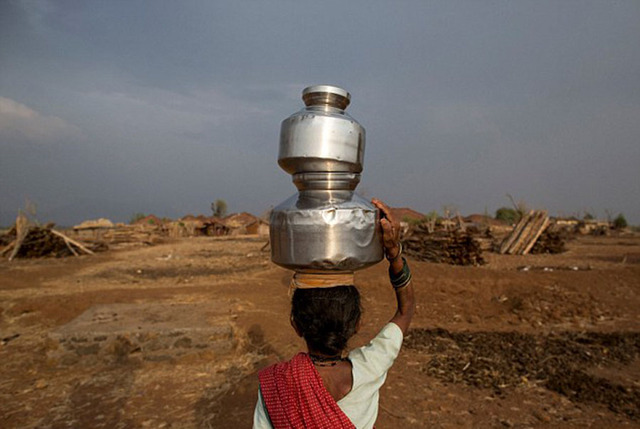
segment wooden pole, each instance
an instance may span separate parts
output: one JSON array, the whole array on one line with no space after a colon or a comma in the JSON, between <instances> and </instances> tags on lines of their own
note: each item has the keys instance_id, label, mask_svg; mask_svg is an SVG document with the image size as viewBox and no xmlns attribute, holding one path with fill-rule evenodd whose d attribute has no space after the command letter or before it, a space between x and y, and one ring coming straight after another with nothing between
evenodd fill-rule
<instances>
[{"instance_id":1,"label":"wooden pole","mask_svg":"<svg viewBox=\"0 0 640 429\"><path fill-rule=\"evenodd\" d=\"M18 253L21 247L23 242L27 235L29 230L28 224L29 222L26 216L22 212L21 211L16 219L16 238L14 247L12 252L8 259L9 261L13 260Z\"/></svg>"},{"instance_id":2,"label":"wooden pole","mask_svg":"<svg viewBox=\"0 0 640 429\"><path fill-rule=\"evenodd\" d=\"M66 240L64 240L65 243L68 248L72 253L74 256L78 257L79 255L75 249L74 250L70 242Z\"/></svg>"},{"instance_id":3,"label":"wooden pole","mask_svg":"<svg viewBox=\"0 0 640 429\"><path fill-rule=\"evenodd\" d=\"M69 242L88 254L93 255L94 255L94 252L93 252L84 246L80 243L55 230L51 229L50 231L54 234L64 239L64 240Z\"/></svg>"},{"instance_id":4,"label":"wooden pole","mask_svg":"<svg viewBox=\"0 0 640 429\"><path fill-rule=\"evenodd\" d=\"M14 248L16 241L17 240L14 240L6 246L0 253L0 256L4 256L6 254L12 249Z\"/></svg>"}]
</instances>

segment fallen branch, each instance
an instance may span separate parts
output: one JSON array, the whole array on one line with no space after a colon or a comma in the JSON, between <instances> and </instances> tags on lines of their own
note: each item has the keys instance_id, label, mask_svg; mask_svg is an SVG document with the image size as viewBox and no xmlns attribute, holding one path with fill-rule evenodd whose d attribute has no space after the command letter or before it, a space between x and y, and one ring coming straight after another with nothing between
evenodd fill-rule
<instances>
[{"instance_id":1,"label":"fallen branch","mask_svg":"<svg viewBox=\"0 0 640 429\"><path fill-rule=\"evenodd\" d=\"M86 253L94 256L94 252L90 250L78 242L57 231L53 229L49 230L55 235L56 235L61 238L66 242L68 242L74 245Z\"/></svg>"},{"instance_id":2,"label":"fallen branch","mask_svg":"<svg viewBox=\"0 0 640 429\"><path fill-rule=\"evenodd\" d=\"M0 256L4 256L6 254L12 249L14 248L16 241L17 240L14 240L8 244L0 253Z\"/></svg>"}]
</instances>

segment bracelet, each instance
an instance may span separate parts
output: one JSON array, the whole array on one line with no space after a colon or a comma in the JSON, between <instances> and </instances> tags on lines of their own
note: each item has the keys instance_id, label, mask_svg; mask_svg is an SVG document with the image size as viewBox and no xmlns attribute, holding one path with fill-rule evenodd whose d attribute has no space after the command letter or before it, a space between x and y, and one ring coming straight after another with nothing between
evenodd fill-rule
<instances>
[{"instance_id":1,"label":"bracelet","mask_svg":"<svg viewBox=\"0 0 640 429\"><path fill-rule=\"evenodd\" d=\"M403 247L402 242L399 242L399 250L397 255L393 258L389 258L389 254L385 255L386 259L390 262L392 262L396 260L401 256L403 251Z\"/></svg>"},{"instance_id":2,"label":"bracelet","mask_svg":"<svg viewBox=\"0 0 640 429\"><path fill-rule=\"evenodd\" d=\"M402 288L408 285L412 278L411 272L405 258L402 256L403 266L402 271L397 274L392 273L391 266L389 269L389 275L390 281L393 287L397 290Z\"/></svg>"}]
</instances>

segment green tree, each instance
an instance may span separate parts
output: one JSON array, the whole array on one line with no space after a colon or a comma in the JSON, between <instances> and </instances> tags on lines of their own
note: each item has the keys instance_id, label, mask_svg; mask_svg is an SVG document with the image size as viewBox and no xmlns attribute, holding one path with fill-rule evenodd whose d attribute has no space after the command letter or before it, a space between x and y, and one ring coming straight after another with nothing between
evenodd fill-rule
<instances>
[{"instance_id":1,"label":"green tree","mask_svg":"<svg viewBox=\"0 0 640 429\"><path fill-rule=\"evenodd\" d=\"M506 207L502 207L496 210L495 219L511 224L515 223L519 220L521 216L519 212L512 208Z\"/></svg>"},{"instance_id":2,"label":"green tree","mask_svg":"<svg viewBox=\"0 0 640 429\"><path fill-rule=\"evenodd\" d=\"M514 221L515 222L517 222L529 212L529 209L527 205L524 201L520 200L517 204L513 196L509 194L507 194L507 196L510 200L514 208L516 213L516 217Z\"/></svg>"},{"instance_id":3,"label":"green tree","mask_svg":"<svg viewBox=\"0 0 640 429\"><path fill-rule=\"evenodd\" d=\"M215 202L211 203L211 207L213 214L213 216L220 218L225 217L227 213L227 204L225 200L221 199L217 199Z\"/></svg>"},{"instance_id":4,"label":"green tree","mask_svg":"<svg viewBox=\"0 0 640 429\"><path fill-rule=\"evenodd\" d=\"M621 213L613 220L613 225L615 229L623 229L627 227L628 225L626 219L622 213Z\"/></svg>"},{"instance_id":5,"label":"green tree","mask_svg":"<svg viewBox=\"0 0 640 429\"><path fill-rule=\"evenodd\" d=\"M137 222L138 220L142 219L147 216L143 213L139 212L133 214L130 219L129 224L133 224Z\"/></svg>"},{"instance_id":6,"label":"green tree","mask_svg":"<svg viewBox=\"0 0 640 429\"><path fill-rule=\"evenodd\" d=\"M425 220L429 221L433 221L438 219L439 218L439 214L437 211L433 210L426 214L425 219Z\"/></svg>"}]
</instances>

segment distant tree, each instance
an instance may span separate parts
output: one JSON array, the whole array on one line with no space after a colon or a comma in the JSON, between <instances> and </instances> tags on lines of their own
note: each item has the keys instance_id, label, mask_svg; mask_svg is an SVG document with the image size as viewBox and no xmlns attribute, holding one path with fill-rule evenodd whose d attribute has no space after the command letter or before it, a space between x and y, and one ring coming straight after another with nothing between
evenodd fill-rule
<instances>
[{"instance_id":1,"label":"distant tree","mask_svg":"<svg viewBox=\"0 0 640 429\"><path fill-rule=\"evenodd\" d=\"M426 214L425 219L425 220L430 221L437 220L439 217L439 213L435 210L433 210Z\"/></svg>"},{"instance_id":2,"label":"distant tree","mask_svg":"<svg viewBox=\"0 0 640 429\"><path fill-rule=\"evenodd\" d=\"M495 219L511 224L515 223L520 220L521 214L513 208L506 207L502 207L496 210Z\"/></svg>"},{"instance_id":3,"label":"distant tree","mask_svg":"<svg viewBox=\"0 0 640 429\"><path fill-rule=\"evenodd\" d=\"M507 193L506 195L510 200L515 210L517 215L515 221L516 222L518 221L527 214L530 210L527 204L522 200L521 200L516 203L516 202L513 196Z\"/></svg>"},{"instance_id":4,"label":"distant tree","mask_svg":"<svg viewBox=\"0 0 640 429\"><path fill-rule=\"evenodd\" d=\"M227 212L227 204L225 200L221 199L217 199L215 202L211 203L211 207L213 214L213 216L221 218L226 216Z\"/></svg>"},{"instance_id":5,"label":"distant tree","mask_svg":"<svg viewBox=\"0 0 640 429\"><path fill-rule=\"evenodd\" d=\"M587 212L586 211L583 217L583 220L594 220L595 218L591 213Z\"/></svg>"},{"instance_id":6,"label":"distant tree","mask_svg":"<svg viewBox=\"0 0 640 429\"><path fill-rule=\"evenodd\" d=\"M403 222L404 222L409 225L418 225L424 222L425 220L425 218L419 218L419 219L411 217L412 216L403 216L401 220Z\"/></svg>"},{"instance_id":7,"label":"distant tree","mask_svg":"<svg viewBox=\"0 0 640 429\"><path fill-rule=\"evenodd\" d=\"M443 205L442 212L443 210L443 217L447 219L450 219L454 216L459 213L459 211L456 205L452 204L446 204L448 205Z\"/></svg>"},{"instance_id":8,"label":"distant tree","mask_svg":"<svg viewBox=\"0 0 640 429\"><path fill-rule=\"evenodd\" d=\"M626 219L622 213L621 213L613 220L613 225L615 229L623 229L627 227L628 225Z\"/></svg>"},{"instance_id":9,"label":"distant tree","mask_svg":"<svg viewBox=\"0 0 640 429\"><path fill-rule=\"evenodd\" d=\"M142 219L147 216L143 213L139 212L133 214L130 219L129 224L133 224L137 222L138 220Z\"/></svg>"}]
</instances>

